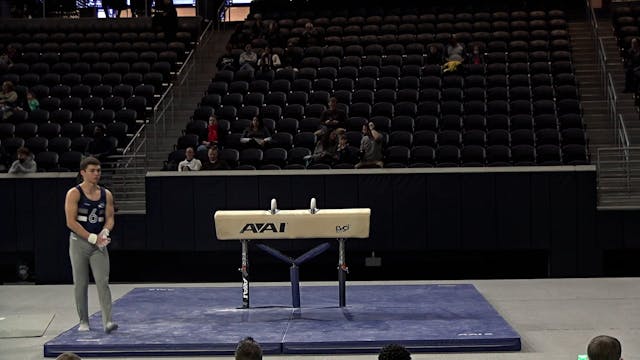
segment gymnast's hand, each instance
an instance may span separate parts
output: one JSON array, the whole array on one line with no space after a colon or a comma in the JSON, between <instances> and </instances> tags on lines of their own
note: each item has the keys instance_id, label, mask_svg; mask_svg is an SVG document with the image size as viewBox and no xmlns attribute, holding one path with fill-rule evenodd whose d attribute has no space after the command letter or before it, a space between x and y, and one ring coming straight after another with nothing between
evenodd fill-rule
<instances>
[{"instance_id":1,"label":"gymnast's hand","mask_svg":"<svg viewBox=\"0 0 640 360\"><path fill-rule=\"evenodd\" d=\"M107 246L111 241L110 237L109 236L109 232L107 229L103 229L98 236L98 239L96 245L101 248L103 248Z\"/></svg>"}]
</instances>

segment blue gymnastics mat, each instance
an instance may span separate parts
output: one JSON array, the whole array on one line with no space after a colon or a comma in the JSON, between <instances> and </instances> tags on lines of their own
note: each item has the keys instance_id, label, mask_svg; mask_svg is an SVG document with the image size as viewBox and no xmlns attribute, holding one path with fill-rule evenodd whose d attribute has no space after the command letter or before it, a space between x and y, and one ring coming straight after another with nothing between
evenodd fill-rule
<instances>
[{"instance_id":1,"label":"blue gymnastics mat","mask_svg":"<svg viewBox=\"0 0 640 360\"><path fill-rule=\"evenodd\" d=\"M114 302L113 317L121 328L107 336L102 332L100 313L91 315L91 332L77 332L77 326L64 332L44 345L44 356L54 357L65 351L72 351L82 356L232 355L237 342L248 335L260 342L265 354L339 354L374 353L387 343L401 343L413 352L517 351L521 349L520 337L472 285L351 285L347 287L347 307L338 307L338 286L301 286L301 308L291 308L291 289L287 286L251 287L251 309L241 309L241 287L197 288L136 288Z\"/></svg>"}]
</instances>

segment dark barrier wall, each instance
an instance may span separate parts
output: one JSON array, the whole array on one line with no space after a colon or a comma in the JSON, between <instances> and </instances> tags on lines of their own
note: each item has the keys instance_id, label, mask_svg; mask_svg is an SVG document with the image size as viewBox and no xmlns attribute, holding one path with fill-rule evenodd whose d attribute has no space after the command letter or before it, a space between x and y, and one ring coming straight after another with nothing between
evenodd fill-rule
<instances>
[{"instance_id":1,"label":"dark barrier wall","mask_svg":"<svg viewBox=\"0 0 640 360\"><path fill-rule=\"evenodd\" d=\"M190 174L156 173L147 177L148 214L116 214L116 225L111 246L117 281L145 280L142 271L157 272L157 267L167 267L167 259L178 257L184 262L209 271L206 264L227 261L221 268L229 271L231 280L236 276L229 264L239 261L239 244L234 241L216 241L212 217L217 209L266 209L274 196L282 209L307 208L311 197L317 197L319 208L372 207L372 237L366 240L350 240L347 245L349 254L390 253L397 257L411 256L414 260L426 254L462 254L469 251L499 253L503 250L545 252L549 259L548 276L624 276L638 274L629 272L640 249L640 211L595 211L595 173L592 168L542 169L527 172L488 172L484 169L453 173L439 169L409 173L397 171L326 172L322 171L307 172L197 173ZM75 184L75 175L36 174L20 177L0 175L0 265L12 264L24 254L33 259L34 279L39 283L70 283L71 275L68 254L68 231L65 226L63 206L66 190ZM279 241L277 247L285 252L306 250L318 241ZM327 253L330 263L335 256ZM173 281L181 281L177 273Z\"/></svg>"},{"instance_id":2,"label":"dark barrier wall","mask_svg":"<svg viewBox=\"0 0 640 360\"><path fill-rule=\"evenodd\" d=\"M494 169L465 169L458 172L449 172L437 169L419 171L397 170L288 172L160 173L148 174L147 193L148 249L182 251L237 251L238 243L216 241L212 218L215 211L222 209L267 209L271 198L277 198L280 209L308 208L310 198L316 197L319 208L371 207L371 238L366 240L350 240L350 251L395 251L404 252L438 250L454 251L471 250L545 250L549 253L550 277L601 275L601 255L596 246L596 195L595 172L593 167L557 168L531 168L528 172ZM306 241L286 241L279 244L281 250L301 250L309 247Z\"/></svg>"}]
</instances>

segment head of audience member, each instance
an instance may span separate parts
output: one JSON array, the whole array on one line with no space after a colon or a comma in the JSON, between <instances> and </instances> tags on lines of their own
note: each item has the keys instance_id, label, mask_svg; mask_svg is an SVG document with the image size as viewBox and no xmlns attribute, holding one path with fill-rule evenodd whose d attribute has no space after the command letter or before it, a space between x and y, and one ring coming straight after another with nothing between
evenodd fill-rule
<instances>
[{"instance_id":1,"label":"head of audience member","mask_svg":"<svg viewBox=\"0 0 640 360\"><path fill-rule=\"evenodd\" d=\"M253 50L251 44L246 44L245 48L245 52L250 54L251 52L252 54Z\"/></svg>"},{"instance_id":2,"label":"head of audience member","mask_svg":"<svg viewBox=\"0 0 640 360\"><path fill-rule=\"evenodd\" d=\"M271 50L272 50L270 46L266 46L263 51L262 55L263 57L265 56L269 56L271 54Z\"/></svg>"},{"instance_id":3,"label":"head of audience member","mask_svg":"<svg viewBox=\"0 0 640 360\"><path fill-rule=\"evenodd\" d=\"M8 93L12 91L14 91L14 85L11 81L7 80L2 83L2 92L4 93Z\"/></svg>"},{"instance_id":4,"label":"head of audience member","mask_svg":"<svg viewBox=\"0 0 640 360\"><path fill-rule=\"evenodd\" d=\"M194 148L192 147L188 147L187 149L186 147L185 154L186 160L190 161L194 159L195 153Z\"/></svg>"},{"instance_id":5,"label":"head of audience member","mask_svg":"<svg viewBox=\"0 0 640 360\"><path fill-rule=\"evenodd\" d=\"M102 138L105 134L105 132L102 126L95 126L94 128L93 135L94 139Z\"/></svg>"},{"instance_id":6,"label":"head of audience member","mask_svg":"<svg viewBox=\"0 0 640 360\"><path fill-rule=\"evenodd\" d=\"M30 91L27 91L26 96L27 101L30 101L34 99L35 98L34 94Z\"/></svg>"},{"instance_id":7,"label":"head of audience member","mask_svg":"<svg viewBox=\"0 0 640 360\"><path fill-rule=\"evenodd\" d=\"M279 31L278 27L278 23L274 21L272 22L270 22L268 26L268 32L271 33L278 33Z\"/></svg>"},{"instance_id":8,"label":"head of audience member","mask_svg":"<svg viewBox=\"0 0 640 360\"><path fill-rule=\"evenodd\" d=\"M217 116L214 114L213 114L209 117L208 122L208 126L213 126L217 125Z\"/></svg>"},{"instance_id":9,"label":"head of audience member","mask_svg":"<svg viewBox=\"0 0 640 360\"><path fill-rule=\"evenodd\" d=\"M438 53L438 49L435 45L431 45L430 47L429 45L429 54L433 55L437 55Z\"/></svg>"},{"instance_id":10,"label":"head of audience member","mask_svg":"<svg viewBox=\"0 0 640 360\"><path fill-rule=\"evenodd\" d=\"M250 124L249 127L251 130L255 130L262 129L264 125L263 121L260 117L256 116L255 115L252 119Z\"/></svg>"},{"instance_id":11,"label":"head of audience member","mask_svg":"<svg viewBox=\"0 0 640 360\"><path fill-rule=\"evenodd\" d=\"M240 341L236 347L235 356L235 360L262 360L262 350L258 342L257 342L251 337L247 337Z\"/></svg>"},{"instance_id":12,"label":"head of audience member","mask_svg":"<svg viewBox=\"0 0 640 360\"><path fill-rule=\"evenodd\" d=\"M378 360L410 360L411 356L410 352L403 346L398 344L389 344L381 349L378 355Z\"/></svg>"},{"instance_id":13,"label":"head of audience member","mask_svg":"<svg viewBox=\"0 0 640 360\"><path fill-rule=\"evenodd\" d=\"M589 343L587 347L587 353L590 360L622 360L621 353L622 353L621 344L619 340L613 337L605 335L601 335L592 339Z\"/></svg>"},{"instance_id":14,"label":"head of audience member","mask_svg":"<svg viewBox=\"0 0 640 360\"><path fill-rule=\"evenodd\" d=\"M26 147L21 147L17 149L17 158L21 163L25 161L31 157L31 153L29 149Z\"/></svg>"},{"instance_id":15,"label":"head of audience member","mask_svg":"<svg viewBox=\"0 0 640 360\"><path fill-rule=\"evenodd\" d=\"M61 354L54 360L83 360L79 356L72 352L66 352Z\"/></svg>"},{"instance_id":16,"label":"head of audience member","mask_svg":"<svg viewBox=\"0 0 640 360\"><path fill-rule=\"evenodd\" d=\"M329 110L334 111L337 109L337 98L333 97L332 96L329 100L328 104Z\"/></svg>"},{"instance_id":17,"label":"head of audience member","mask_svg":"<svg viewBox=\"0 0 640 360\"><path fill-rule=\"evenodd\" d=\"M634 49L638 49L640 47L640 43L638 39L638 38L635 37L631 39L631 47Z\"/></svg>"},{"instance_id":18,"label":"head of audience member","mask_svg":"<svg viewBox=\"0 0 640 360\"><path fill-rule=\"evenodd\" d=\"M215 163L218 159L218 150L217 146L214 146L210 147L207 154L208 156L208 158L211 163Z\"/></svg>"},{"instance_id":19,"label":"head of audience member","mask_svg":"<svg viewBox=\"0 0 640 360\"><path fill-rule=\"evenodd\" d=\"M452 46L456 46L458 43L458 41L455 35L452 35L450 39L449 40L449 44Z\"/></svg>"},{"instance_id":20,"label":"head of audience member","mask_svg":"<svg viewBox=\"0 0 640 360\"><path fill-rule=\"evenodd\" d=\"M349 146L348 139L346 135L342 134L343 135L339 135L338 140L339 148L345 148Z\"/></svg>"},{"instance_id":21,"label":"head of audience member","mask_svg":"<svg viewBox=\"0 0 640 360\"><path fill-rule=\"evenodd\" d=\"M372 132L371 131L374 125L371 121L370 123L362 125L362 132L363 136L371 136L372 134Z\"/></svg>"},{"instance_id":22,"label":"head of audience member","mask_svg":"<svg viewBox=\"0 0 640 360\"><path fill-rule=\"evenodd\" d=\"M313 27L314 28L312 23L311 22L307 22L304 27L305 27L305 31L309 32L313 31Z\"/></svg>"},{"instance_id":23,"label":"head of audience member","mask_svg":"<svg viewBox=\"0 0 640 360\"><path fill-rule=\"evenodd\" d=\"M479 55L480 53L480 47L478 45L474 45L472 51L473 54L475 55Z\"/></svg>"}]
</instances>

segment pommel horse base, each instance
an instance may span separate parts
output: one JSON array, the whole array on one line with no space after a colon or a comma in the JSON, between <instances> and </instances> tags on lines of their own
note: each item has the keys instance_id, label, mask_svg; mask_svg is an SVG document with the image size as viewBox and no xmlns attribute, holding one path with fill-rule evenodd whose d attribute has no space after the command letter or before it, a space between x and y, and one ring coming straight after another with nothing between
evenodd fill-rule
<instances>
[{"instance_id":1,"label":"pommel horse base","mask_svg":"<svg viewBox=\"0 0 640 360\"><path fill-rule=\"evenodd\" d=\"M243 279L242 292L242 308L250 308L249 293L249 275L248 246L250 240L302 239L309 238L337 238L339 247L338 262L339 301L340 308L346 306L346 275L349 269L346 265L345 246L345 238L368 238L369 234L371 209L367 208L335 209L317 209L316 204L316 199L312 197L309 210L278 210L276 199L271 199L271 210L225 211L217 211L214 216L217 240L240 240L242 252L242 264L240 270ZM292 307L300 308L299 275L299 266L303 263L322 253L330 247L329 243L320 244L295 259L287 256L276 249L258 242L257 247L277 258L291 265L290 270L290 276L292 292Z\"/></svg>"}]
</instances>

